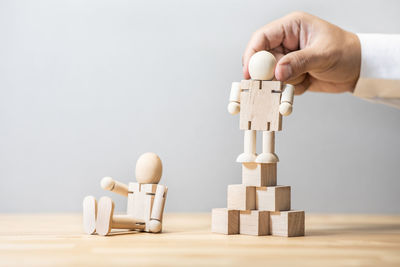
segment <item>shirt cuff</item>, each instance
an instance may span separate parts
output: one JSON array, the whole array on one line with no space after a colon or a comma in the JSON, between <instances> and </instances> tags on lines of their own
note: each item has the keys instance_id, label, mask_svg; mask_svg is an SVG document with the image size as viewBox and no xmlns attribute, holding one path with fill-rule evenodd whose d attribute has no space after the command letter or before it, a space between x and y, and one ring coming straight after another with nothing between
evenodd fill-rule
<instances>
[{"instance_id":1,"label":"shirt cuff","mask_svg":"<svg viewBox=\"0 0 400 267\"><path fill-rule=\"evenodd\" d=\"M358 81L354 91L354 95L360 97L368 99L376 102L393 104L392 102L398 103L400 96L400 35L380 34L357 34L361 44L361 68L359 81ZM396 100L389 100L391 99L398 99Z\"/></svg>"}]
</instances>

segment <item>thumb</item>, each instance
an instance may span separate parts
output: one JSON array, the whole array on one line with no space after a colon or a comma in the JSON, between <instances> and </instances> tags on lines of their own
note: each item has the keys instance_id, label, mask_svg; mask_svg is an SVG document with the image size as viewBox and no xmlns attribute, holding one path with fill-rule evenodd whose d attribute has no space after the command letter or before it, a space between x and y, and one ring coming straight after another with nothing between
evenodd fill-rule
<instances>
[{"instance_id":1,"label":"thumb","mask_svg":"<svg viewBox=\"0 0 400 267\"><path fill-rule=\"evenodd\" d=\"M312 48L307 48L300 50L289 53L280 59L277 64L275 71L275 76L277 80L281 81L285 81L296 78L302 74L313 70L318 67L317 63L321 61L319 61L315 52Z\"/></svg>"}]
</instances>

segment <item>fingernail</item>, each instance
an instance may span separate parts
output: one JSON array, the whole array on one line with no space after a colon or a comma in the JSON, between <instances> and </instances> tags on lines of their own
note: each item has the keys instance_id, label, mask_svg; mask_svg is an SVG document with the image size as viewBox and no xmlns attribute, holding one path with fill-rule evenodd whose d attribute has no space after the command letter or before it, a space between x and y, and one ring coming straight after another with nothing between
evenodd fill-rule
<instances>
[{"instance_id":1,"label":"fingernail","mask_svg":"<svg viewBox=\"0 0 400 267\"><path fill-rule=\"evenodd\" d=\"M292 69L290 65L289 64L279 65L280 73L280 77L276 77L281 81L285 81L289 79L292 75Z\"/></svg>"}]
</instances>

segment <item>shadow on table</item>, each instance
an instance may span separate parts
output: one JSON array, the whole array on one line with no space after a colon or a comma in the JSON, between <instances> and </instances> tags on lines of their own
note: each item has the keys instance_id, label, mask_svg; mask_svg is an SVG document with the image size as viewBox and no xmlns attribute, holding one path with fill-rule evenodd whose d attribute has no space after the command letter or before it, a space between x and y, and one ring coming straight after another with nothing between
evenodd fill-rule
<instances>
[{"instance_id":1,"label":"shadow on table","mask_svg":"<svg viewBox=\"0 0 400 267\"><path fill-rule=\"evenodd\" d=\"M145 234L156 235L161 233L151 233L143 231L131 230L113 230L106 236L115 236L126 235L141 234ZM165 233L170 233L170 231L162 231L162 233L167 234Z\"/></svg>"},{"instance_id":2,"label":"shadow on table","mask_svg":"<svg viewBox=\"0 0 400 267\"><path fill-rule=\"evenodd\" d=\"M384 234L388 232L399 231L400 233L400 224L374 224L372 225L359 225L345 226L341 227L339 226L330 228L322 229L316 229L306 230L306 235L311 236L321 236L334 235L357 234Z\"/></svg>"}]
</instances>

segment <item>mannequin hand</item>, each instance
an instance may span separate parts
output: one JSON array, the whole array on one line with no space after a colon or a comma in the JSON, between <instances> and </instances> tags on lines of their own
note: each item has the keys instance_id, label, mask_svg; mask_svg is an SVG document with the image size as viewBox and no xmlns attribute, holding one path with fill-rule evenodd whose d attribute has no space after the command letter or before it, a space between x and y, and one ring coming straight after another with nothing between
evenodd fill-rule
<instances>
[{"instance_id":1,"label":"mannequin hand","mask_svg":"<svg viewBox=\"0 0 400 267\"><path fill-rule=\"evenodd\" d=\"M279 111L281 115L286 116L290 115L292 112L292 104L291 104L287 102L282 102L284 103L281 103L279 107Z\"/></svg>"},{"instance_id":2,"label":"mannequin hand","mask_svg":"<svg viewBox=\"0 0 400 267\"><path fill-rule=\"evenodd\" d=\"M239 113L240 111L240 104L236 102L230 102L228 105L228 112L233 115L235 115Z\"/></svg>"}]
</instances>

